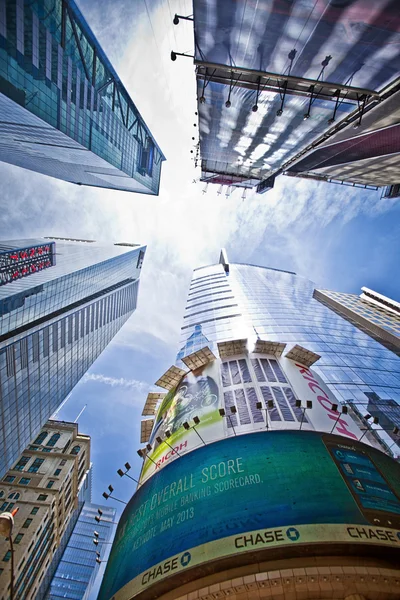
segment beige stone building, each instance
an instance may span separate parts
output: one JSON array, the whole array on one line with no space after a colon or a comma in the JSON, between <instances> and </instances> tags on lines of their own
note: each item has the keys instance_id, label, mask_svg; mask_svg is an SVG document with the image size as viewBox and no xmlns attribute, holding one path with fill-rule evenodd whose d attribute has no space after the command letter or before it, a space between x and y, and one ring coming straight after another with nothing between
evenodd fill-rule
<instances>
[{"instance_id":1,"label":"beige stone building","mask_svg":"<svg viewBox=\"0 0 400 600\"><path fill-rule=\"evenodd\" d=\"M0 512L11 511L18 506L18 511L15 517L13 532L14 562L14 600L29 600L38 599L42 597L56 566L58 556L63 550L69 534L79 513L79 498L90 483L90 437L79 433L77 424L57 421L48 421L39 434L22 454L16 464L9 470L0 483ZM10 596L11 554L9 541L0 537L0 600L7 600Z\"/></svg>"}]
</instances>

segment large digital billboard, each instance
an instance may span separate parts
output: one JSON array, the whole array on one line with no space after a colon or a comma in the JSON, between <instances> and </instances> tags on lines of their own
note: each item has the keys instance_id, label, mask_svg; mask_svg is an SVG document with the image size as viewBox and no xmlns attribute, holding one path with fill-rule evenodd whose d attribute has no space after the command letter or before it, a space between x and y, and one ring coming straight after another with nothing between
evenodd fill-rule
<instances>
[{"instance_id":1,"label":"large digital billboard","mask_svg":"<svg viewBox=\"0 0 400 600\"><path fill-rule=\"evenodd\" d=\"M266 431L232 437L207 445L185 455L168 465L139 488L127 506L120 520L98 600L129 600L150 587L184 572L186 580L200 576L196 568L212 562L213 573L225 568L223 560L235 558L241 565L254 559L254 552L263 553L263 561L283 547L288 555L310 545L315 549L329 543L329 551L335 552L335 544L351 550L365 544L381 553L383 547L400 552L400 465L384 454L359 442L353 442L340 436L311 431L294 430ZM174 580L170 580L171 590L175 584Z\"/></svg>"}]
</instances>

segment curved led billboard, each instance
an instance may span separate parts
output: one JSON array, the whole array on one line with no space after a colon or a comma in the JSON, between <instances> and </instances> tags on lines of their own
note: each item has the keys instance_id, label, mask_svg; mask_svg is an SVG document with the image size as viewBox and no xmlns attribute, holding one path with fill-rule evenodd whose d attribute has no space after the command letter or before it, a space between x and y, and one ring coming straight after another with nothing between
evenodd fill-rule
<instances>
[{"instance_id":1,"label":"curved led billboard","mask_svg":"<svg viewBox=\"0 0 400 600\"><path fill-rule=\"evenodd\" d=\"M172 462L142 485L132 498L121 517L98 600L127 600L177 574L188 576L190 570L212 562L212 572L219 571L218 560L235 557L245 565L258 550L265 552L308 545L335 544L356 546L362 544L400 550L400 465L384 454L364 444L350 441L340 436L310 431L281 430L260 432L232 437L204 446ZM176 580L170 580L172 589ZM193 569L193 579L198 576Z\"/></svg>"}]
</instances>

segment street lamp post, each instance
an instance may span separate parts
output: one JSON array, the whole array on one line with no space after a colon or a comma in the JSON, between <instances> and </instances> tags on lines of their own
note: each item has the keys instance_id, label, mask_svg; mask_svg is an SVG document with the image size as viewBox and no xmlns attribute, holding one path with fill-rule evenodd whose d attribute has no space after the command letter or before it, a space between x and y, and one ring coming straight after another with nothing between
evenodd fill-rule
<instances>
[{"instance_id":1,"label":"street lamp post","mask_svg":"<svg viewBox=\"0 0 400 600\"><path fill-rule=\"evenodd\" d=\"M14 600L14 550L13 545L12 534L14 522L14 516L19 511L18 507L11 512L5 512L0 514L0 535L9 539L10 544L11 562L10 587L10 600Z\"/></svg>"}]
</instances>

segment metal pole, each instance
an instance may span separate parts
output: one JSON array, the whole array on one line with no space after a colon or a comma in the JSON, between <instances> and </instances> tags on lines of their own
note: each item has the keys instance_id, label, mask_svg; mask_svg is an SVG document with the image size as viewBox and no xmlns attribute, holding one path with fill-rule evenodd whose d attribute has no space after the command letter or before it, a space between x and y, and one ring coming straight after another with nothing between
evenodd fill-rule
<instances>
[{"instance_id":1,"label":"metal pole","mask_svg":"<svg viewBox=\"0 0 400 600\"><path fill-rule=\"evenodd\" d=\"M10 540L11 561L11 567L10 586L10 600L14 600L14 552L12 536L12 532L11 531L9 540Z\"/></svg>"},{"instance_id":2,"label":"metal pole","mask_svg":"<svg viewBox=\"0 0 400 600\"><path fill-rule=\"evenodd\" d=\"M203 443L205 445L206 445L205 441L203 439L196 429L195 426L192 426L193 429L196 433Z\"/></svg>"}]
</instances>

